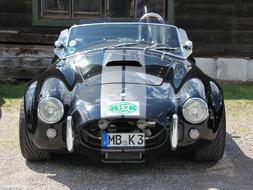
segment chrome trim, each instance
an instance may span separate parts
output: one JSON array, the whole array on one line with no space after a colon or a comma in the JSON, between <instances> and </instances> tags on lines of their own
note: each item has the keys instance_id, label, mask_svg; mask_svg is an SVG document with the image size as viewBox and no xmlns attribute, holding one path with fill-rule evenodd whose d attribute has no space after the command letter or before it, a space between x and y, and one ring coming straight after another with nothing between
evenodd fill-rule
<instances>
[{"instance_id":1,"label":"chrome trim","mask_svg":"<svg viewBox=\"0 0 253 190\"><path fill-rule=\"evenodd\" d=\"M164 20L159 14L155 13L145 13L139 20L140 23L146 19L147 19L147 20L149 24L149 18L152 17L156 18L161 24L165 24Z\"/></svg>"},{"instance_id":2,"label":"chrome trim","mask_svg":"<svg viewBox=\"0 0 253 190\"><path fill-rule=\"evenodd\" d=\"M74 135L72 127L72 116L68 116L67 119L67 125L66 134L66 138L67 148L69 152L73 152L74 150Z\"/></svg>"},{"instance_id":3,"label":"chrome trim","mask_svg":"<svg viewBox=\"0 0 253 190\"><path fill-rule=\"evenodd\" d=\"M45 123L50 124L54 124L60 121L62 118L64 114L64 107L62 103L59 99L52 97L47 97L43 99L42 99L39 103L37 110L38 115L39 119ZM61 110L61 113L58 119L57 117L57 120L53 121L49 122L51 121L48 121L44 118L43 117L40 113L41 113L40 110L42 108L40 108L43 103L47 101L51 101L55 102L59 106Z\"/></svg>"},{"instance_id":4,"label":"chrome trim","mask_svg":"<svg viewBox=\"0 0 253 190\"><path fill-rule=\"evenodd\" d=\"M91 26L104 25L108 25L112 24L117 25L123 25L121 24L128 25L136 24L139 25L146 25L159 26L163 26L175 28L177 31L178 38L180 43L180 48L183 53L184 51L180 34L179 29L179 28L174 25L167 24L163 23L147 23L141 22L143 23L137 22L106 22L104 23L95 23L85 24L73 25L73 26L69 28L69 34L67 40L66 39L67 44L69 43L69 39L71 32L72 29L74 28L86 26ZM87 54L87 53L103 49L104 48L98 48L96 49L90 50L83 52L82 52L72 55L65 56L64 58L61 59L64 59L76 56L77 55L83 54ZM187 57L182 56L178 56L167 52L165 53L169 55L170 56L175 56L176 58L183 59L187 59ZM163 52L165 51L160 51Z\"/></svg>"},{"instance_id":5,"label":"chrome trim","mask_svg":"<svg viewBox=\"0 0 253 190\"><path fill-rule=\"evenodd\" d=\"M106 48L106 50L132 50L143 51L145 50L145 48L137 47L123 47L117 48L113 47L101 47L103 48L98 48L94 49L81 52L76 53L76 54L65 56L62 60L66 59L70 59L79 55L86 55L87 57L87 54L98 51L102 51ZM173 59L178 59L180 61L185 60L188 58L183 56L173 54L169 52L165 52L160 50L153 49L149 49L149 51L154 51L163 55L163 56L165 55L175 58ZM143 56L144 55L146 55L144 51Z\"/></svg>"},{"instance_id":6,"label":"chrome trim","mask_svg":"<svg viewBox=\"0 0 253 190\"><path fill-rule=\"evenodd\" d=\"M70 31L73 27L74 28L85 26L89 26L104 25L116 24L120 25L123 24L127 25L136 24L140 24L139 22L105 22L103 23L92 23L86 24L72 25L74 26L70 27ZM174 25L169 24L153 23L141 23L141 24L146 25L153 25L168 26L173 27L178 29L179 28Z\"/></svg>"},{"instance_id":7,"label":"chrome trim","mask_svg":"<svg viewBox=\"0 0 253 190\"><path fill-rule=\"evenodd\" d=\"M198 124L206 120L209 115L208 109L208 105L207 102L206 102L201 98L193 97L195 98L190 98L187 100L185 102L182 107L182 112L185 119L189 122L193 124ZM205 114L201 120L197 121L193 121L188 117L187 116L185 113L185 107L186 107L191 103L194 101L196 101L200 102L204 105L205 109Z\"/></svg>"},{"instance_id":8,"label":"chrome trim","mask_svg":"<svg viewBox=\"0 0 253 190\"><path fill-rule=\"evenodd\" d=\"M170 134L170 138L172 150L175 150L177 148L178 142L178 115L176 114L174 114L172 120L172 124Z\"/></svg>"}]
</instances>

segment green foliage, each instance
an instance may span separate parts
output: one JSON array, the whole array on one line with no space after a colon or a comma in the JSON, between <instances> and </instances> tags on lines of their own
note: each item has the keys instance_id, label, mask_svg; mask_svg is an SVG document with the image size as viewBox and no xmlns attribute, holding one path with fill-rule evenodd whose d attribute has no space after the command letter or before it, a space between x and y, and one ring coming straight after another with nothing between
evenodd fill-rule
<instances>
[{"instance_id":1,"label":"green foliage","mask_svg":"<svg viewBox=\"0 0 253 190\"><path fill-rule=\"evenodd\" d=\"M0 107L2 107L4 109L15 111L19 108L19 105L23 96L24 91L26 84L25 82L16 83L12 83L9 82L5 83L0 83Z\"/></svg>"},{"instance_id":2,"label":"green foliage","mask_svg":"<svg viewBox=\"0 0 253 190\"><path fill-rule=\"evenodd\" d=\"M225 100L238 100L242 99L247 100L253 100L253 84L247 84L249 83L243 84L235 84L225 83L221 85L223 86L222 87L224 92Z\"/></svg>"}]
</instances>

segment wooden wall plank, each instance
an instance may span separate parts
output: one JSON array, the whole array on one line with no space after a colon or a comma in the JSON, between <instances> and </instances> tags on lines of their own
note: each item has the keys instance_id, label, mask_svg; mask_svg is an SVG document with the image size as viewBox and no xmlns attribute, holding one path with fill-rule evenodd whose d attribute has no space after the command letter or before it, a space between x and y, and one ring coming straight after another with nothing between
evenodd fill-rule
<instances>
[{"instance_id":1,"label":"wooden wall plank","mask_svg":"<svg viewBox=\"0 0 253 190\"><path fill-rule=\"evenodd\" d=\"M31 79L45 71L51 64L52 62L52 58L54 55L52 51L53 47L51 46L37 46L17 45L1 45L0 48L0 80L15 79Z\"/></svg>"},{"instance_id":2,"label":"wooden wall plank","mask_svg":"<svg viewBox=\"0 0 253 190\"><path fill-rule=\"evenodd\" d=\"M0 47L0 58L18 58L23 57L28 58L26 57L39 58L49 58L53 57L53 46L33 46L21 45L23 46L15 45L3 45L1 46Z\"/></svg>"},{"instance_id":3,"label":"wooden wall plank","mask_svg":"<svg viewBox=\"0 0 253 190\"><path fill-rule=\"evenodd\" d=\"M199 56L206 56L204 57L213 56L236 57L244 56L242 57L252 57L253 35L253 0L182 0L178 1L175 1L175 24L183 28L187 31L190 38L194 44L194 55Z\"/></svg>"},{"instance_id":4,"label":"wooden wall plank","mask_svg":"<svg viewBox=\"0 0 253 190\"><path fill-rule=\"evenodd\" d=\"M233 30L233 26L234 24L232 19L228 18L220 19L222 18L216 18L196 17L188 19L186 18L181 18L177 17L176 20L177 25L185 29L195 31L208 31L212 30L219 31L231 31Z\"/></svg>"},{"instance_id":5,"label":"wooden wall plank","mask_svg":"<svg viewBox=\"0 0 253 190\"><path fill-rule=\"evenodd\" d=\"M37 76L38 76L43 73L46 69L42 68L38 68L28 69L24 67L22 68L17 68L13 69L7 68L1 68L0 71L0 81L3 80L19 79L31 79Z\"/></svg>"},{"instance_id":6,"label":"wooden wall plank","mask_svg":"<svg viewBox=\"0 0 253 190\"><path fill-rule=\"evenodd\" d=\"M1 33L0 36L0 43L15 43L32 44L40 44L49 45L53 45L54 41L57 40L58 36L58 35L53 34L49 34L31 33Z\"/></svg>"},{"instance_id":7,"label":"wooden wall plank","mask_svg":"<svg viewBox=\"0 0 253 190\"><path fill-rule=\"evenodd\" d=\"M35 68L40 68L45 69L49 67L47 66L50 66L52 62L52 59L50 58L0 58L0 69L12 69L21 68L25 68L28 70L32 70Z\"/></svg>"}]
</instances>

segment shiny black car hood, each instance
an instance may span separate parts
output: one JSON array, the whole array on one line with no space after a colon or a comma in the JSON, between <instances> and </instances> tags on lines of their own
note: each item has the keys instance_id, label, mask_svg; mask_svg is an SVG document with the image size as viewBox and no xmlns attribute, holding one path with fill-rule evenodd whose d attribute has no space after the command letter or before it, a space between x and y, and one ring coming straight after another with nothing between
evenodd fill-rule
<instances>
[{"instance_id":1,"label":"shiny black car hood","mask_svg":"<svg viewBox=\"0 0 253 190\"><path fill-rule=\"evenodd\" d=\"M147 50L130 50L126 48L121 50L116 49L112 50L98 50L91 52L72 56L65 59L59 60L40 76L32 81L26 90L25 99L28 123L36 123L36 110L39 102L46 97L54 97L60 100L63 104L66 112L65 116L72 115L76 126L80 126L87 122L101 118L112 117L116 115L108 113L108 106L121 102L138 103L139 105L139 110L138 114L126 115L118 114L116 117L146 118L158 121L165 126L175 112L180 114L180 109L185 101L191 97L198 97L203 99L208 102L211 89L209 84L212 79L207 76L189 59L179 59L164 53ZM219 113L222 102L216 100L215 104L210 104L210 106L215 105L216 113ZM30 97L34 97L34 101L29 101Z\"/></svg>"},{"instance_id":2,"label":"shiny black car hood","mask_svg":"<svg viewBox=\"0 0 253 190\"><path fill-rule=\"evenodd\" d=\"M149 51L143 50L127 50L125 49L121 50L116 49L112 50L104 50L91 52L87 54L83 55L76 56L70 59L67 59L66 62L74 63L76 69L82 77L83 81L88 85L112 84L115 83L137 84L156 85L160 85L166 77L170 69L173 65L174 61L170 57L157 53Z\"/></svg>"},{"instance_id":3,"label":"shiny black car hood","mask_svg":"<svg viewBox=\"0 0 253 190\"><path fill-rule=\"evenodd\" d=\"M110 50L99 50L84 54L77 55L67 59L64 64L74 65L76 72L83 78L74 86L74 94L75 94L71 110L76 110L82 118L82 122L99 118L115 116L108 112L108 105L116 102L127 102L139 104L139 113L135 115L127 115L128 117L155 118L158 120L165 122L166 115L170 112L176 112L176 97L174 88L174 84L180 84L180 82L187 73L187 68L184 60L179 61L167 55L157 52L148 50L120 49L115 48ZM63 73L68 71L62 70Z\"/></svg>"}]
</instances>

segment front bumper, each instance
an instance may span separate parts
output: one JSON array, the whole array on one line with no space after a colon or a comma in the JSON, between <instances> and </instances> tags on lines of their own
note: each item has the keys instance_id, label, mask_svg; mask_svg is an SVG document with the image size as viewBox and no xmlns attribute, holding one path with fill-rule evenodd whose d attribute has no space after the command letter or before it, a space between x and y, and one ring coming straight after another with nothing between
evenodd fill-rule
<instances>
[{"instance_id":1,"label":"front bumper","mask_svg":"<svg viewBox=\"0 0 253 190\"><path fill-rule=\"evenodd\" d=\"M42 149L45 149L54 152L59 151L63 152L78 153L86 155L89 158L94 161L109 163L143 162L150 158L161 156L170 152L187 152L195 150L215 139L216 133L209 127L210 121L206 121L200 125L190 125L181 122L176 114L174 114L170 127L166 127L159 124L157 127L158 131L153 131L155 136L145 140L145 147L141 149L119 148L113 148L105 149L101 148L101 138L93 134L89 134L89 124L92 130L98 128L92 123L86 123L77 128L72 120L71 116L67 117L67 121L61 126L55 126L59 135L54 139L48 139L45 135L45 131L48 127L38 127L34 134L30 134L30 136L36 146ZM189 138L189 130L193 128L200 130L200 137L195 140Z\"/></svg>"},{"instance_id":2,"label":"front bumper","mask_svg":"<svg viewBox=\"0 0 253 190\"><path fill-rule=\"evenodd\" d=\"M179 139L183 140L179 137L178 120L178 116L174 113L172 120L170 129L165 127L160 129L160 133L155 134L154 136L145 140L146 142L145 148L141 149L135 148L107 148L105 149L100 147L101 142L101 138L100 138L88 133L87 130L84 134L82 126L80 127L81 131L79 140L77 144L83 148L87 149L79 153L86 152L88 148L94 152L88 155L91 159L97 158L98 161L102 161L104 163L141 163L146 161L147 157L153 157L153 155L161 155L161 153L167 153L169 149L174 152L177 148L179 143ZM68 149L72 150L74 149L74 139L67 138L67 145ZM74 126L68 126L73 123L68 121L67 129L73 129ZM156 143L146 143L151 140L149 139L153 139ZM72 117L68 117L69 120ZM70 147L71 144L73 147ZM90 142L93 141L93 143Z\"/></svg>"}]
</instances>

